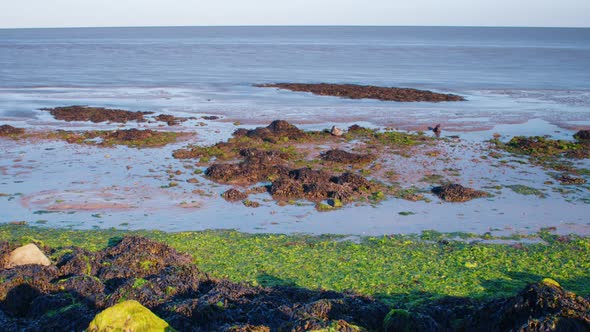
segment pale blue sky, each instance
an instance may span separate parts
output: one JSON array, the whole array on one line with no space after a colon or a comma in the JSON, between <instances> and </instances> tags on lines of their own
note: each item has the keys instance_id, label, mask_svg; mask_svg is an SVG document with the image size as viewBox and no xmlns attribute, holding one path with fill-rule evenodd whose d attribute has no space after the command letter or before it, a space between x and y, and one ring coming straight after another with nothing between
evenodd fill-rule
<instances>
[{"instance_id":1,"label":"pale blue sky","mask_svg":"<svg viewBox=\"0 0 590 332\"><path fill-rule=\"evenodd\" d=\"M485 26L559 26L590 27L590 0L383 0L211 0L207 1L197 0L0 0L0 28L39 27L121 26L236 25L432 25Z\"/></svg>"}]
</instances>

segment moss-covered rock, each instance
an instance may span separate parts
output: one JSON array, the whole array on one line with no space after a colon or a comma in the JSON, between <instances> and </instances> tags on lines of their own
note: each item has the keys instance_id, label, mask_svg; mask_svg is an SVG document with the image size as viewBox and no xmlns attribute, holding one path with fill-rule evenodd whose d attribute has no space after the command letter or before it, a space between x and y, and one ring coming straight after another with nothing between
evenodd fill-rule
<instances>
[{"instance_id":1,"label":"moss-covered rock","mask_svg":"<svg viewBox=\"0 0 590 332\"><path fill-rule=\"evenodd\" d=\"M384 324L383 325L384 331L394 332L431 332L439 330L436 322L429 316L401 309L392 309L387 315L384 320Z\"/></svg>"},{"instance_id":2,"label":"moss-covered rock","mask_svg":"<svg viewBox=\"0 0 590 332\"><path fill-rule=\"evenodd\" d=\"M168 331L175 331L167 322L161 319L139 303L133 300L128 300L106 309L97 315L88 327L87 331L91 332L114 331L140 331L145 332Z\"/></svg>"}]
</instances>

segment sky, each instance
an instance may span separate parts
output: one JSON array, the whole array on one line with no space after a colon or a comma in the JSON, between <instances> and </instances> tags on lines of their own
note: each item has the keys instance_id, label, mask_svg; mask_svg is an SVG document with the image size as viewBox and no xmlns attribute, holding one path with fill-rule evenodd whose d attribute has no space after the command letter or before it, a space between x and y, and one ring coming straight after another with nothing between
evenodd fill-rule
<instances>
[{"instance_id":1,"label":"sky","mask_svg":"<svg viewBox=\"0 0 590 332\"><path fill-rule=\"evenodd\" d=\"M0 0L0 28L65 27L144 26L197 26L220 25L417 25L440 26L515 26L590 27L590 0L362 0L163 0Z\"/></svg>"}]
</instances>

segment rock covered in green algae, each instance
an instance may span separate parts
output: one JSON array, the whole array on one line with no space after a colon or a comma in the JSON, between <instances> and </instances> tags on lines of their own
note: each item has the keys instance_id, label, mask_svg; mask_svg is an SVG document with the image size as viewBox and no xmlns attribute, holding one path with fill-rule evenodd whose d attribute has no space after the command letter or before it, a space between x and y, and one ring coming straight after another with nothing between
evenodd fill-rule
<instances>
[{"instance_id":1,"label":"rock covered in green algae","mask_svg":"<svg viewBox=\"0 0 590 332\"><path fill-rule=\"evenodd\" d=\"M476 198L487 197L488 195L487 193L482 191L476 190L470 188L464 187L458 184L446 184L433 188L432 191L433 193L443 200L449 202L463 202L471 200Z\"/></svg>"},{"instance_id":2,"label":"rock covered in green algae","mask_svg":"<svg viewBox=\"0 0 590 332\"><path fill-rule=\"evenodd\" d=\"M133 300L127 300L106 309L97 315L88 327L87 332L125 331L134 332L155 332L164 331L168 332L175 331L167 322L161 319L139 303Z\"/></svg>"},{"instance_id":3,"label":"rock covered in green algae","mask_svg":"<svg viewBox=\"0 0 590 332\"><path fill-rule=\"evenodd\" d=\"M393 332L432 332L440 330L437 323L429 316L418 313L416 313L401 309L394 309L389 312L384 321L384 331Z\"/></svg>"}]
</instances>

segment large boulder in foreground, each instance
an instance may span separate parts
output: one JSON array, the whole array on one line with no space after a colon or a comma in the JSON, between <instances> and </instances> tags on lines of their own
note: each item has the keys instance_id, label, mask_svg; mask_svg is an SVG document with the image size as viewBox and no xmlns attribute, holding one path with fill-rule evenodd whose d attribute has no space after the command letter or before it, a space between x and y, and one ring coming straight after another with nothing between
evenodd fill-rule
<instances>
[{"instance_id":1,"label":"large boulder in foreground","mask_svg":"<svg viewBox=\"0 0 590 332\"><path fill-rule=\"evenodd\" d=\"M138 302L134 300L127 300L108 308L96 315L87 328L88 332L124 331L129 332L166 332L175 331L168 323L157 316Z\"/></svg>"},{"instance_id":2,"label":"large boulder in foreground","mask_svg":"<svg viewBox=\"0 0 590 332\"><path fill-rule=\"evenodd\" d=\"M47 266L51 264L50 260L46 257L44 253L34 244L28 244L15 249L10 253L5 267L10 268L17 266L34 264L32 265L40 265Z\"/></svg>"}]
</instances>

